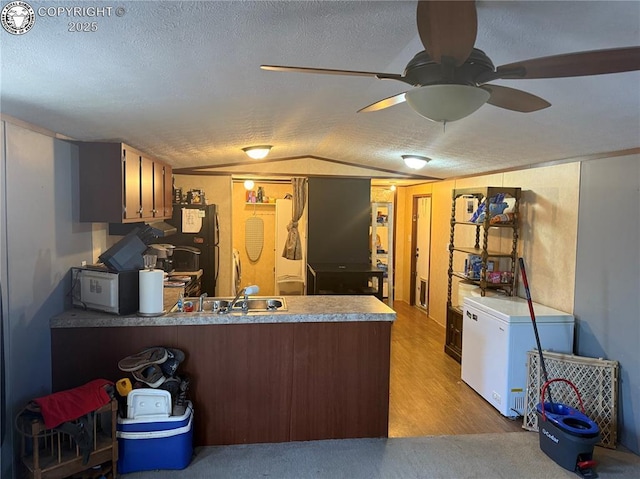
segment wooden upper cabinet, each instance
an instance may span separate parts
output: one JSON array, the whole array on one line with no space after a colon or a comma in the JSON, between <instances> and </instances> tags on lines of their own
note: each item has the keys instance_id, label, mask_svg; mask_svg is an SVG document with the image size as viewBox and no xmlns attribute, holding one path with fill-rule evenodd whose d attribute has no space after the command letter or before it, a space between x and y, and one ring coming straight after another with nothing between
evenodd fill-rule
<instances>
[{"instance_id":1,"label":"wooden upper cabinet","mask_svg":"<svg viewBox=\"0 0 640 479\"><path fill-rule=\"evenodd\" d=\"M75 142L79 147L80 209L80 222L97 222L124 223L167 219L171 217L171 203L168 209L165 204L167 195L165 188L167 184L165 169L169 168L168 195L171 199L171 167L160 161L155 160L133 148L121 143L93 142Z\"/></svg>"}]
</instances>

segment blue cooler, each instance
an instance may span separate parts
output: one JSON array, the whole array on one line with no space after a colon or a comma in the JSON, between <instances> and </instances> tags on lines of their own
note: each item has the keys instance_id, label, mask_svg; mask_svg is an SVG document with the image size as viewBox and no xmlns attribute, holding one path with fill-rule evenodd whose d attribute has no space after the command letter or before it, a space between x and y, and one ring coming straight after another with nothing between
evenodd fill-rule
<instances>
[{"instance_id":1,"label":"blue cooler","mask_svg":"<svg viewBox=\"0 0 640 479\"><path fill-rule=\"evenodd\" d=\"M137 471L168 469L176 470L186 468L190 463L193 451L193 406L189 400L184 414L180 416L170 416L158 419L151 416L144 417L137 419L129 419L117 418L117 432L119 456L118 461L118 472L124 474Z\"/></svg>"}]
</instances>

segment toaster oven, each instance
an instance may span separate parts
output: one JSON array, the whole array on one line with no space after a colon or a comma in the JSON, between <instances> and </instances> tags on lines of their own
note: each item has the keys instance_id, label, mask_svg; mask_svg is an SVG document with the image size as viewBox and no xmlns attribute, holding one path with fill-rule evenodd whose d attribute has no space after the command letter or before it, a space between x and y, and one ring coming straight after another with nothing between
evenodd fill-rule
<instances>
[{"instance_id":1,"label":"toaster oven","mask_svg":"<svg viewBox=\"0 0 640 479\"><path fill-rule=\"evenodd\" d=\"M175 272L197 272L200 268L199 259L201 252L199 248L188 246L175 246L173 254L173 266Z\"/></svg>"}]
</instances>

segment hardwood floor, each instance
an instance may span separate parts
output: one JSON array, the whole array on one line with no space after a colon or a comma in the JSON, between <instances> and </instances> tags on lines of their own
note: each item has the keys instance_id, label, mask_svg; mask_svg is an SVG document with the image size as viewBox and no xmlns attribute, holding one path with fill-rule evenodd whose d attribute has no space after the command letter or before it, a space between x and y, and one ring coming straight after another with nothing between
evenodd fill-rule
<instances>
[{"instance_id":1,"label":"hardwood floor","mask_svg":"<svg viewBox=\"0 0 640 479\"><path fill-rule=\"evenodd\" d=\"M406 437L432 435L446 435L524 431L521 418L511 420L504 417L460 378L460 364L444 353L445 330L422 311L401 301L394 301L394 309L397 313L397 318L392 328L390 392L389 437Z\"/></svg>"}]
</instances>

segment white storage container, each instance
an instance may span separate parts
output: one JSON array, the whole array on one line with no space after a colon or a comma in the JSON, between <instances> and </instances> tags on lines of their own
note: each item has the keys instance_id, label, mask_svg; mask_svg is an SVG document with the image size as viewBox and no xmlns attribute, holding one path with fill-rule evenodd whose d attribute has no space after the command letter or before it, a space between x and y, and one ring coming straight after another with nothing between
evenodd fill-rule
<instances>
[{"instance_id":1,"label":"white storage container","mask_svg":"<svg viewBox=\"0 0 640 479\"><path fill-rule=\"evenodd\" d=\"M503 415L510 417L523 416L525 409L525 403L527 379L527 351L537 349L536 341L527 301L516 297L467 297L464 299L461 368L463 381L475 390ZM574 316L534 302L533 306L542 349L562 353L573 353Z\"/></svg>"},{"instance_id":2,"label":"white storage container","mask_svg":"<svg viewBox=\"0 0 640 479\"><path fill-rule=\"evenodd\" d=\"M150 418L156 420L170 417L172 410L172 402L170 392L165 390L149 388L139 388L131 391L127 396L127 419L134 419Z\"/></svg>"}]
</instances>

